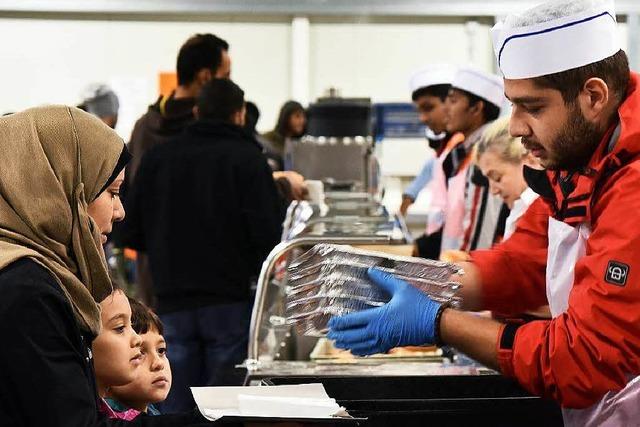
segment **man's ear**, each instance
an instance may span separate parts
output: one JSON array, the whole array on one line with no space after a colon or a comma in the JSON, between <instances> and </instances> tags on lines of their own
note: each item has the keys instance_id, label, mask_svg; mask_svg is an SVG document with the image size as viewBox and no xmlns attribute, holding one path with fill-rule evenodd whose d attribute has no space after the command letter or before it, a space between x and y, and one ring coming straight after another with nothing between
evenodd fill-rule
<instances>
[{"instance_id":1,"label":"man's ear","mask_svg":"<svg viewBox=\"0 0 640 427\"><path fill-rule=\"evenodd\" d=\"M612 94L608 86L604 80L595 77L587 80L584 84L582 89L578 95L578 104L583 114L587 121L594 122L598 120L602 115L603 111L607 109Z\"/></svg>"},{"instance_id":2,"label":"man's ear","mask_svg":"<svg viewBox=\"0 0 640 427\"><path fill-rule=\"evenodd\" d=\"M479 100L479 101L469 107L470 111L475 115L478 114L482 117L484 109L486 106L485 102L481 100Z\"/></svg>"},{"instance_id":3,"label":"man's ear","mask_svg":"<svg viewBox=\"0 0 640 427\"><path fill-rule=\"evenodd\" d=\"M241 110L234 112L231 117L231 122L236 125L241 127L244 126L245 122L245 112L244 110Z\"/></svg>"},{"instance_id":4,"label":"man's ear","mask_svg":"<svg viewBox=\"0 0 640 427\"><path fill-rule=\"evenodd\" d=\"M197 105L195 105L192 110L193 114L196 119L200 119L200 116L199 109Z\"/></svg>"},{"instance_id":5,"label":"man's ear","mask_svg":"<svg viewBox=\"0 0 640 427\"><path fill-rule=\"evenodd\" d=\"M211 70L207 68L203 68L198 71L196 75L196 79L201 86L205 84L213 78L213 75Z\"/></svg>"}]
</instances>

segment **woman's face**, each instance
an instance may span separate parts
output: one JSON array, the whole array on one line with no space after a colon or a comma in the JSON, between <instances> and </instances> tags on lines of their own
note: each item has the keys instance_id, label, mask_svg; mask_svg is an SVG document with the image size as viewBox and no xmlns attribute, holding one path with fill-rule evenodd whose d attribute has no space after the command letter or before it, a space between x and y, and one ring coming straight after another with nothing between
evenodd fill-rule
<instances>
[{"instance_id":1,"label":"woman's face","mask_svg":"<svg viewBox=\"0 0 640 427\"><path fill-rule=\"evenodd\" d=\"M493 150L491 149L482 154L478 160L478 164L483 174L488 178L491 192L493 194L499 195L511 209L514 203L526 189L527 185L524 179L523 172L524 161L517 163L508 162Z\"/></svg>"},{"instance_id":2,"label":"woman's face","mask_svg":"<svg viewBox=\"0 0 640 427\"><path fill-rule=\"evenodd\" d=\"M136 379L139 367L142 361L141 347L141 338L133 329L131 323L131 308L124 292L117 290L100 303L102 329L92 344L95 373L101 397L109 387L128 384Z\"/></svg>"},{"instance_id":3,"label":"woman's face","mask_svg":"<svg viewBox=\"0 0 640 427\"><path fill-rule=\"evenodd\" d=\"M289 126L288 126L291 136L297 137L302 135L305 129L306 123L306 114L302 111L296 111L290 116L289 121Z\"/></svg>"},{"instance_id":4,"label":"woman's face","mask_svg":"<svg viewBox=\"0 0 640 427\"><path fill-rule=\"evenodd\" d=\"M95 200L88 205L88 213L96 223L100 231L103 244L106 243L108 234L112 231L113 222L118 222L123 220L125 216L125 211L119 196L120 188L124 180L124 169L106 190L99 195Z\"/></svg>"}]
</instances>

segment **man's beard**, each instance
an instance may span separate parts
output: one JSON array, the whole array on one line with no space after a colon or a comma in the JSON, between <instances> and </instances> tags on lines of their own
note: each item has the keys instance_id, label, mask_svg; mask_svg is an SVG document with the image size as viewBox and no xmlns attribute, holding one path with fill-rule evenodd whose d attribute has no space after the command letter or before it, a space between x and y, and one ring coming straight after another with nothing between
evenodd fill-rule
<instances>
[{"instance_id":1,"label":"man's beard","mask_svg":"<svg viewBox=\"0 0 640 427\"><path fill-rule=\"evenodd\" d=\"M569 116L566 124L554 139L551 148L551 152L548 151L548 158L544 165L546 169L575 171L583 168L587 165L594 153L602 138L602 133L595 124L588 122L578 107L575 103L569 112Z\"/></svg>"}]
</instances>

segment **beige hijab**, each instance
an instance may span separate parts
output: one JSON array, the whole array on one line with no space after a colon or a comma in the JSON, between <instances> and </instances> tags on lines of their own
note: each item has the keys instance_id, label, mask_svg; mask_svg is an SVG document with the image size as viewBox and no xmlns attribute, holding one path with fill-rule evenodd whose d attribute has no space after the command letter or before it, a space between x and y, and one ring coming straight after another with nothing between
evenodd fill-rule
<instances>
[{"instance_id":1,"label":"beige hijab","mask_svg":"<svg viewBox=\"0 0 640 427\"><path fill-rule=\"evenodd\" d=\"M29 257L48 269L55 277L72 305L80 326L97 334L100 329L100 312L96 301L101 301L113 291L97 226L87 213L87 204L95 199L113 173L123 149L123 142L116 133L96 118L78 109L64 106L46 106L27 110L0 119L0 270L20 258Z\"/></svg>"}]
</instances>

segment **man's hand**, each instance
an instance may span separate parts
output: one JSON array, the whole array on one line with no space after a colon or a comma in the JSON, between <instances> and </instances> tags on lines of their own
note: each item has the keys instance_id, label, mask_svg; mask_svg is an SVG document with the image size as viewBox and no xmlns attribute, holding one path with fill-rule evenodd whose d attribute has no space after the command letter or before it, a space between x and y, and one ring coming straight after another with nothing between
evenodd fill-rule
<instances>
[{"instance_id":1,"label":"man's hand","mask_svg":"<svg viewBox=\"0 0 640 427\"><path fill-rule=\"evenodd\" d=\"M391 300L384 306L332 318L329 323L330 331L327 338L334 340L336 347L350 350L353 354L362 356L378 353L384 353L393 348L402 346L430 344L435 342L435 321L437 313L441 305L433 301L426 295L408 283L374 268L370 268L367 273L373 282L392 296Z\"/></svg>"},{"instance_id":2,"label":"man's hand","mask_svg":"<svg viewBox=\"0 0 640 427\"><path fill-rule=\"evenodd\" d=\"M273 179L285 178L290 183L294 199L299 200L304 200L307 194L307 189L304 177L300 174L296 172L292 171L281 171L277 172L273 172Z\"/></svg>"},{"instance_id":3,"label":"man's hand","mask_svg":"<svg viewBox=\"0 0 640 427\"><path fill-rule=\"evenodd\" d=\"M414 203L413 199L405 195L403 195L401 206L400 205L399 211L405 218L409 207Z\"/></svg>"}]
</instances>

